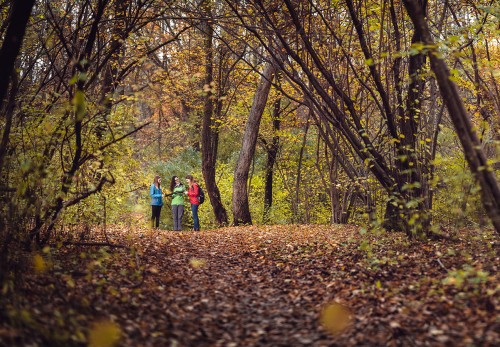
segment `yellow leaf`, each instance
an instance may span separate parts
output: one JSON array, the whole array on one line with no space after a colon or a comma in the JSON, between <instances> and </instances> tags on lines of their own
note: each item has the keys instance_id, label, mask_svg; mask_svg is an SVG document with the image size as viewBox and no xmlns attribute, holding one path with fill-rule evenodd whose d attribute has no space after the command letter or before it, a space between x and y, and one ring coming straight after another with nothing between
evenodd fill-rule
<instances>
[{"instance_id":1,"label":"yellow leaf","mask_svg":"<svg viewBox=\"0 0 500 347\"><path fill-rule=\"evenodd\" d=\"M453 285L457 283L457 282L456 278L452 277L448 277L445 282L447 284Z\"/></svg>"},{"instance_id":2,"label":"yellow leaf","mask_svg":"<svg viewBox=\"0 0 500 347\"><path fill-rule=\"evenodd\" d=\"M107 320L96 322L92 325L89 335L89 347L109 347L116 346L120 339L121 333L121 329L114 322Z\"/></svg>"},{"instance_id":3,"label":"yellow leaf","mask_svg":"<svg viewBox=\"0 0 500 347\"><path fill-rule=\"evenodd\" d=\"M45 261L41 255L37 254L33 257L33 265L36 272L44 272L47 270L47 266Z\"/></svg>"},{"instance_id":4,"label":"yellow leaf","mask_svg":"<svg viewBox=\"0 0 500 347\"><path fill-rule=\"evenodd\" d=\"M205 266L206 264L206 263L205 259L201 259L193 258L190 261L190 265L194 268L200 268Z\"/></svg>"},{"instance_id":5,"label":"yellow leaf","mask_svg":"<svg viewBox=\"0 0 500 347\"><path fill-rule=\"evenodd\" d=\"M75 288L75 283L72 277L69 276L66 280L67 286L70 288Z\"/></svg>"},{"instance_id":6,"label":"yellow leaf","mask_svg":"<svg viewBox=\"0 0 500 347\"><path fill-rule=\"evenodd\" d=\"M22 311L21 309L20 316L21 320L26 323L31 323L33 320L31 315L30 312L24 309Z\"/></svg>"},{"instance_id":7,"label":"yellow leaf","mask_svg":"<svg viewBox=\"0 0 500 347\"><path fill-rule=\"evenodd\" d=\"M325 330L335 335L339 334L345 330L351 323L353 318L350 310L346 307L340 304L336 303L331 303L324 308L321 314L321 323Z\"/></svg>"}]
</instances>

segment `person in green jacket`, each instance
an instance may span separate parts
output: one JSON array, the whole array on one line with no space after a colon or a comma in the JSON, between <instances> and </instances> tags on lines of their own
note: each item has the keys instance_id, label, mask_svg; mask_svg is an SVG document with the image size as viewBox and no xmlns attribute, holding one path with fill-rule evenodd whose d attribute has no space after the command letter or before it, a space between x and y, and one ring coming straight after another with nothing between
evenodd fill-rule
<instances>
[{"instance_id":1,"label":"person in green jacket","mask_svg":"<svg viewBox=\"0 0 500 347\"><path fill-rule=\"evenodd\" d=\"M182 219L184 212L184 194L186 190L184 186L176 175L171 178L170 190L172 193L172 211L174 226L174 231L182 231Z\"/></svg>"}]
</instances>

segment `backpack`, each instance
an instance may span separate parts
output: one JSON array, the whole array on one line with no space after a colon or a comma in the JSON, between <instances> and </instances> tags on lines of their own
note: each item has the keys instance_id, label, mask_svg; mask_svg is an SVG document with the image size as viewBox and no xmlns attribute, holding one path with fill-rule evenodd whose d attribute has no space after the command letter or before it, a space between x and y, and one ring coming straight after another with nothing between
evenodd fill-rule
<instances>
[{"instance_id":1,"label":"backpack","mask_svg":"<svg viewBox=\"0 0 500 347\"><path fill-rule=\"evenodd\" d=\"M205 196L204 192L201 187L202 186L198 185L199 193L197 197L200 205L204 202L205 198Z\"/></svg>"}]
</instances>

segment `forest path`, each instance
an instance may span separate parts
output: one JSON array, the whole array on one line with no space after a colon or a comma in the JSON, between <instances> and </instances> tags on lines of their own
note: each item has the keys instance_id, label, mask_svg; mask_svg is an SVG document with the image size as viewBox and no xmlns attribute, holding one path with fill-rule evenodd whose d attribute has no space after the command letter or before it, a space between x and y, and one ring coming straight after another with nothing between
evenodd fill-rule
<instances>
[{"instance_id":1,"label":"forest path","mask_svg":"<svg viewBox=\"0 0 500 347\"><path fill-rule=\"evenodd\" d=\"M110 229L109 234L115 243L127 243L134 251L119 249L90 249L83 246L63 247L51 253L54 270L35 273L28 279L24 293L31 301L25 308L33 319L50 328L42 334L45 341L53 341L63 328L71 333L65 337L77 345L90 335L91 340L105 338L116 330L123 346L431 346L492 345L499 339L498 257L493 242L466 232L454 241L410 242L401 234L360 235L359 228L351 226L298 226L294 225L229 228L198 232L177 232L157 230ZM25 324L15 330L37 336L36 325ZM22 345L27 338L17 338L17 344ZM463 272L447 272L455 268Z\"/></svg>"}]
</instances>

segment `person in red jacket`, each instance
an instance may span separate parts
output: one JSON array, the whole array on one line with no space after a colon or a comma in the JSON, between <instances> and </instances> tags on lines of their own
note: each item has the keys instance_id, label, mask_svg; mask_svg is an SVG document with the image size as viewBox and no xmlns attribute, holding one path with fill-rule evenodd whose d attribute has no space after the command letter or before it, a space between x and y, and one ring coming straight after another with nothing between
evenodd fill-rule
<instances>
[{"instance_id":1,"label":"person in red jacket","mask_svg":"<svg viewBox=\"0 0 500 347\"><path fill-rule=\"evenodd\" d=\"M187 175L186 179L188 186L188 190L187 188L186 194L189 198L190 203L191 207L193 222L193 230L198 231L200 230L200 227L198 213L199 202L198 198L199 194L199 187L192 175Z\"/></svg>"}]
</instances>

